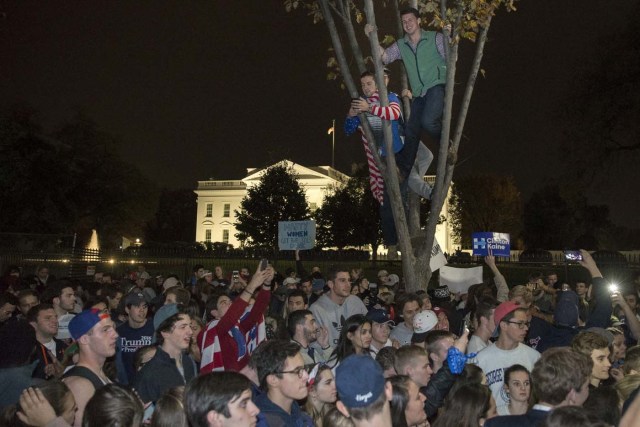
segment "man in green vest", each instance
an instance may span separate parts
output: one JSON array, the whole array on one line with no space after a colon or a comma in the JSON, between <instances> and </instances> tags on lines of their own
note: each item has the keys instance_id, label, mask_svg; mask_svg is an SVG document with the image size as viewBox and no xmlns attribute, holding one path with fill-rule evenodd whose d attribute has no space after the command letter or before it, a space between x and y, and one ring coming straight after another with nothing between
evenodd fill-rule
<instances>
[{"instance_id":1,"label":"man in green vest","mask_svg":"<svg viewBox=\"0 0 640 427\"><path fill-rule=\"evenodd\" d=\"M403 92L403 96L413 94L413 99L410 118L407 124L404 148L396 156L396 162L402 179L408 178L415 161L420 139L420 135L422 128L436 141L440 141L446 77L446 65L444 49L445 39L443 33L421 30L419 12L414 8L406 8L401 11L401 18L405 36L382 52L382 63L387 64L401 59L404 63L411 89L407 94Z\"/></svg>"}]
</instances>

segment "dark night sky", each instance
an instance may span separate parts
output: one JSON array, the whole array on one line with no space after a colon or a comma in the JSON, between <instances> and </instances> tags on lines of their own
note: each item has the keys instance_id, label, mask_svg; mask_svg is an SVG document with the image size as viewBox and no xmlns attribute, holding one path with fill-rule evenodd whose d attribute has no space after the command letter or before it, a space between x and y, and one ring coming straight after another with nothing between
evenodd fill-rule
<instances>
[{"instance_id":1,"label":"dark night sky","mask_svg":"<svg viewBox=\"0 0 640 427\"><path fill-rule=\"evenodd\" d=\"M303 13L286 14L280 0L212 1L48 1L11 0L0 3L4 18L0 20L0 108L23 102L39 110L48 124L56 124L80 111L96 121L102 130L120 137L124 156L163 186L195 188L196 180L241 178L246 167L268 165L284 158L308 165L331 164L331 139L326 133L334 117L341 126L349 96L326 78L327 49L330 45L324 24L313 25ZM623 27L635 0L617 0L605 3L594 0L525 0L518 2L518 13L500 12L493 22L483 64L487 76L478 80L461 149L458 174L489 171L514 175L525 197L564 167L555 150L561 142L561 126L553 115L576 68L592 61L602 39ZM610 203L614 222L640 228L640 216L629 204L639 205L634 186L615 184L623 179L640 182L636 165L629 160L616 170L632 169L589 193L591 203ZM336 138L336 168L348 173L352 162L365 160L360 144L339 132ZM613 185L614 191L605 192L606 185ZM382 32L391 33L394 28L381 28Z\"/></svg>"}]
</instances>

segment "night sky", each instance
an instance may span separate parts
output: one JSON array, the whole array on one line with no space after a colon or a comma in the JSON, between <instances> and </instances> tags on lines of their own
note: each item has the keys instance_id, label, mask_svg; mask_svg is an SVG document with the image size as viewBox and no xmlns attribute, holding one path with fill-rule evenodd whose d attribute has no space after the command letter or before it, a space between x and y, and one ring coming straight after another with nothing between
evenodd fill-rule
<instances>
[{"instance_id":1,"label":"night sky","mask_svg":"<svg viewBox=\"0 0 640 427\"><path fill-rule=\"evenodd\" d=\"M61 123L79 111L93 119L101 129L120 138L122 154L161 186L195 188L196 180L242 178L247 167L262 167L285 158L306 165L329 165L331 161L331 137L326 132L335 117L340 128L350 98L335 82L326 81L329 40L324 23L315 25L301 12L286 14L280 0L211 1L43 1L11 0L0 2L0 108L17 103L28 104L42 113L43 121L50 126ZM522 0L516 13L499 12L493 22L483 64L487 76L477 80L456 174L494 171L514 175L525 198L550 178L559 176L564 166L555 149L562 143L561 124L554 116L575 70L593 61L608 35L622 29L635 0L598 1L594 0ZM629 158L617 167L612 179L589 192L591 203L609 203L613 220L620 225L640 227L636 189L640 176L635 164ZM336 167L349 174L351 163L365 161L358 137L348 140L340 131L336 137ZM394 33L394 27L382 28L382 33ZM400 92L392 80L391 89Z\"/></svg>"}]
</instances>

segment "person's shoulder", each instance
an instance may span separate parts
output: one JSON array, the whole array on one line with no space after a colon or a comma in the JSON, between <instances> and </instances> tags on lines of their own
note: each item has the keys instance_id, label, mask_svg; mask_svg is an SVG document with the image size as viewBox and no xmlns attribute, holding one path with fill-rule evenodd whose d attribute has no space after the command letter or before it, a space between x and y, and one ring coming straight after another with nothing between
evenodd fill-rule
<instances>
[{"instance_id":1,"label":"person's shoulder","mask_svg":"<svg viewBox=\"0 0 640 427\"><path fill-rule=\"evenodd\" d=\"M84 377L75 375L64 377L62 381L64 382L74 395L86 395L88 394L93 395L95 392L95 388L92 382L88 379Z\"/></svg>"},{"instance_id":2,"label":"person's shoulder","mask_svg":"<svg viewBox=\"0 0 640 427\"><path fill-rule=\"evenodd\" d=\"M536 359L536 360L541 356L539 352L523 343L520 343L518 348L529 356Z\"/></svg>"},{"instance_id":3,"label":"person's shoulder","mask_svg":"<svg viewBox=\"0 0 640 427\"><path fill-rule=\"evenodd\" d=\"M486 421L485 427L522 427L537 426L540 421L540 418L536 416L532 416L530 412L522 415L512 415L500 416L494 417Z\"/></svg>"}]
</instances>

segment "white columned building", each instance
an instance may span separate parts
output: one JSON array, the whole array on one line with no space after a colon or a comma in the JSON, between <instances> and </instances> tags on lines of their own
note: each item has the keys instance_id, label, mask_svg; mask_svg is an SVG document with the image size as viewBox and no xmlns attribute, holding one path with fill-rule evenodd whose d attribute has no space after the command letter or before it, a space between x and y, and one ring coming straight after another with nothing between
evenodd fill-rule
<instances>
[{"instance_id":1,"label":"white columned building","mask_svg":"<svg viewBox=\"0 0 640 427\"><path fill-rule=\"evenodd\" d=\"M222 242L230 244L236 247L240 247L240 242L235 238L236 230L234 224L236 220L235 210L239 210L242 199L246 196L247 189L257 184L267 168L248 168L246 176L240 180L214 180L198 181L198 186L195 192L197 196L197 216L195 240L199 242ZM306 194L307 201L312 212L321 207L327 188L341 185L350 177L328 166L305 166L286 160L279 163L292 168ZM443 222L436 229L436 237L441 246L443 251L451 253L455 249L453 243L448 220ZM441 215L448 219L448 198L443 207ZM427 180L433 185L434 176L427 176Z\"/></svg>"}]
</instances>

